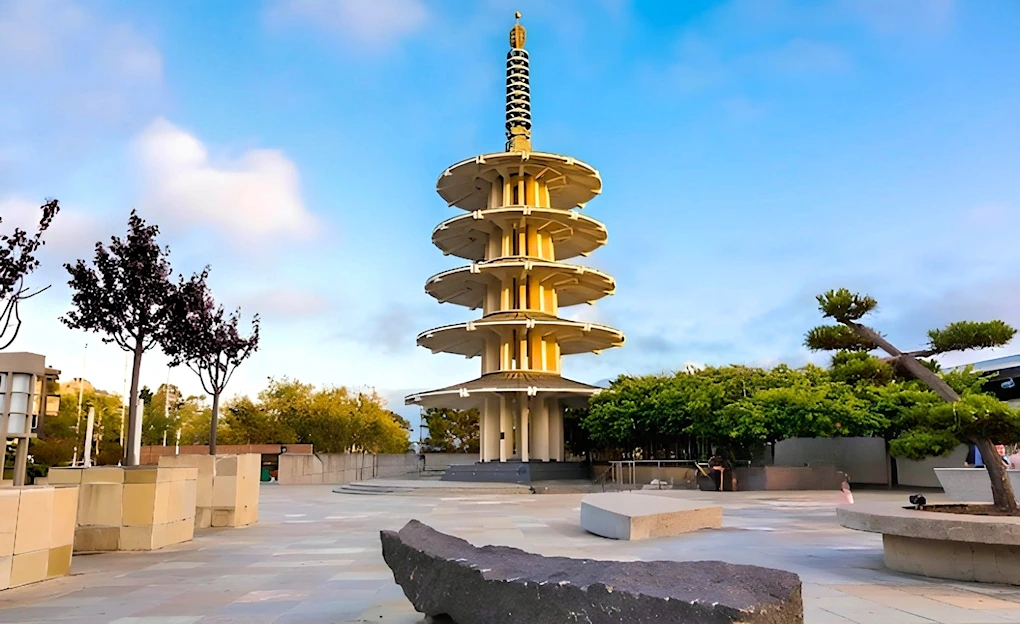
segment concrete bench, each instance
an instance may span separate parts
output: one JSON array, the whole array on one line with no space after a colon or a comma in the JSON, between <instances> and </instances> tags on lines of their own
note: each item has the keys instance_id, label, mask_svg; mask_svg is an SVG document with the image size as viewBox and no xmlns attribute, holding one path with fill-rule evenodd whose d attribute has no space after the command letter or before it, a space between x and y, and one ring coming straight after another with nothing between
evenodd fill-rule
<instances>
[{"instance_id":1,"label":"concrete bench","mask_svg":"<svg viewBox=\"0 0 1020 624\"><path fill-rule=\"evenodd\" d=\"M671 536L706 528L722 528L722 507L657 495L628 492L591 494L584 497L581 502L580 521L581 527L594 534L613 539L634 540Z\"/></svg>"},{"instance_id":2,"label":"concrete bench","mask_svg":"<svg viewBox=\"0 0 1020 624\"><path fill-rule=\"evenodd\" d=\"M1020 585L1020 517L977 516L918 510L894 503L866 503L843 506L837 509L838 521L846 528L882 534L885 565L891 570L923 576L956 580Z\"/></svg>"}]
</instances>

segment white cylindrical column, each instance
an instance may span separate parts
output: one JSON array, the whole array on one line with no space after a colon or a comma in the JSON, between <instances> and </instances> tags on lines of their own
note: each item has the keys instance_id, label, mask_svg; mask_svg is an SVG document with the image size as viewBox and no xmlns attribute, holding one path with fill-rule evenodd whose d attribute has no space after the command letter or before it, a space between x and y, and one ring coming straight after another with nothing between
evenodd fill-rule
<instances>
[{"instance_id":1,"label":"white cylindrical column","mask_svg":"<svg viewBox=\"0 0 1020 624\"><path fill-rule=\"evenodd\" d=\"M548 399L537 399L534 403L531 426L533 443L532 454L534 459L540 461L547 461L550 459L549 444L549 418Z\"/></svg>"},{"instance_id":2,"label":"white cylindrical column","mask_svg":"<svg viewBox=\"0 0 1020 624\"><path fill-rule=\"evenodd\" d=\"M558 400L550 400L549 411L549 433L550 459L558 461L563 461L563 433L562 408Z\"/></svg>"}]
</instances>

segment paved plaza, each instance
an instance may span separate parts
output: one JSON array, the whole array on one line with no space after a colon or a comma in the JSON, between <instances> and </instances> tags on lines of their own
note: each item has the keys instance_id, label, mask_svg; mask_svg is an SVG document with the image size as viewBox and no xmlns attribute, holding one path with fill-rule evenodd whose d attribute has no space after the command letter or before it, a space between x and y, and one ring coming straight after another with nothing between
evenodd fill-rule
<instances>
[{"instance_id":1,"label":"paved plaza","mask_svg":"<svg viewBox=\"0 0 1020 624\"><path fill-rule=\"evenodd\" d=\"M615 542L584 533L578 526L580 494L462 496L457 494L370 496L335 494L330 486L261 486L260 523L245 529L213 529L196 532L195 541L153 552L75 556L71 576L0 593L0 622L77 622L129 624L381 622L403 624L422 623L396 585L380 554L378 530L399 528L412 517L477 544L505 544L544 554L619 560L719 560L780 568L800 574L803 581L806 621L810 624L845 623L890 624L937 623L966 624L1020 622L1020 588L928 580L886 571L882 566L881 536L842 529L836 522L834 507L842 501L838 492L770 492L742 493L664 492L658 494L720 504L724 507L724 529L640 542ZM905 500L906 492L857 492L857 500Z\"/></svg>"}]
</instances>

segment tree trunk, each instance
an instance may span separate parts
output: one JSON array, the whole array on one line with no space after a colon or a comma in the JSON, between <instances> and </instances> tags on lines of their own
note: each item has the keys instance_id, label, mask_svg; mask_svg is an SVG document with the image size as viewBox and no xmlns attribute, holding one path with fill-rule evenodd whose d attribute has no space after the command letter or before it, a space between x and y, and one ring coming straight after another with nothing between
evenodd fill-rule
<instances>
[{"instance_id":1,"label":"tree trunk","mask_svg":"<svg viewBox=\"0 0 1020 624\"><path fill-rule=\"evenodd\" d=\"M946 401L951 403L960 401L960 397L943 379L926 367L912 355L901 352L869 327L851 322L845 322L857 336L875 344L895 359L897 365L917 379L924 383ZM1011 482L993 441L985 438L977 438L972 440L980 452L986 469L989 475L994 505L998 510L1020 516L1020 511Z\"/></svg>"},{"instance_id":2,"label":"tree trunk","mask_svg":"<svg viewBox=\"0 0 1020 624\"><path fill-rule=\"evenodd\" d=\"M216 454L216 439L218 419L218 406L220 393L216 391L213 395L210 430L209 447L209 454L215 456Z\"/></svg>"},{"instance_id":3,"label":"tree trunk","mask_svg":"<svg viewBox=\"0 0 1020 624\"><path fill-rule=\"evenodd\" d=\"M869 327L852 322L845 322L847 326L851 328L858 337L874 344L894 358L897 365L915 378L929 386L932 390L947 402L955 402L960 400L960 396L939 376L914 357L900 351L894 346L883 338L880 334Z\"/></svg>"},{"instance_id":4,"label":"tree trunk","mask_svg":"<svg viewBox=\"0 0 1020 624\"><path fill-rule=\"evenodd\" d=\"M989 475L993 497L993 503L998 510L1015 515L1020 515L1020 508L1017 503L1014 491L1005 466L995 448L994 442L986 438L977 438L972 440L980 452L985 468Z\"/></svg>"},{"instance_id":5,"label":"tree trunk","mask_svg":"<svg viewBox=\"0 0 1020 624\"><path fill-rule=\"evenodd\" d=\"M135 447L133 432L141 428L140 420L143 415L138 413L138 396L140 377L140 370L144 348L144 335L140 333L137 338L133 356L128 413L127 431L125 437L126 445L125 466L136 466L140 464L139 449Z\"/></svg>"}]
</instances>

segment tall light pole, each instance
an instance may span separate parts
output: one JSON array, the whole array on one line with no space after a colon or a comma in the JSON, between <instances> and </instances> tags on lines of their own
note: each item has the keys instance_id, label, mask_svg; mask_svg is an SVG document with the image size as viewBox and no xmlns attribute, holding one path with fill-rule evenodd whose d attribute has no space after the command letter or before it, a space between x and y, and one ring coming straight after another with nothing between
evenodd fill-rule
<instances>
[{"instance_id":1,"label":"tall light pole","mask_svg":"<svg viewBox=\"0 0 1020 624\"><path fill-rule=\"evenodd\" d=\"M79 379L79 387L75 433L76 438L72 461L72 466L76 466L78 457L79 445L81 441L80 430L82 412L84 381L84 375L86 367L87 353L87 342L84 348L82 368Z\"/></svg>"}]
</instances>

